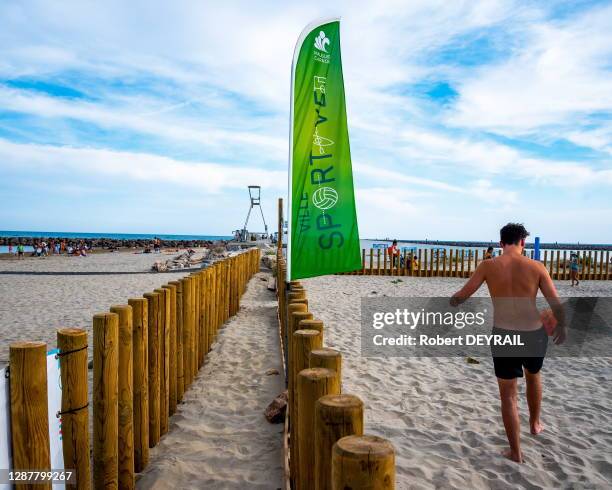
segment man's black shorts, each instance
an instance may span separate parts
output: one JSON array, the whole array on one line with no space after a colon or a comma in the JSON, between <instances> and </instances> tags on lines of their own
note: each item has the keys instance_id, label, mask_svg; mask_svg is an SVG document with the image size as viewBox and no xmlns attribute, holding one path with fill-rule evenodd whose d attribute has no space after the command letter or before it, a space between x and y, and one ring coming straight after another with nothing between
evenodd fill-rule
<instances>
[{"instance_id":1,"label":"man's black shorts","mask_svg":"<svg viewBox=\"0 0 612 490\"><path fill-rule=\"evenodd\" d=\"M495 373L497 378L504 379L513 379L519 377L523 377L523 367L531 374L537 374L542 368L548 344L548 337L543 327L536 330L524 331L510 330L493 327L492 335L519 335L524 346L491 346Z\"/></svg>"}]
</instances>

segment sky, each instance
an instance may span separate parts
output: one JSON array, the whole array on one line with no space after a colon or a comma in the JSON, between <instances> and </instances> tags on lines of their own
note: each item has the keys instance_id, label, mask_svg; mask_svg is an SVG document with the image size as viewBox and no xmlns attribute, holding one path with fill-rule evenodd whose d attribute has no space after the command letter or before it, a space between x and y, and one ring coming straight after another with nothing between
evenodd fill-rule
<instances>
[{"instance_id":1,"label":"sky","mask_svg":"<svg viewBox=\"0 0 612 490\"><path fill-rule=\"evenodd\" d=\"M295 43L305 25L319 17L340 16L342 57L360 235L364 238L384 237L451 240L497 240L499 228L508 221L519 221L545 242L612 243L612 2L586 1L567 2L410 0L325 2L253 1L47 1L5 0L0 5L0 229L82 232L209 234L226 235L243 226L249 206L247 184L262 185L262 206L270 229L276 229L277 197L286 197L291 62ZM261 231L260 216L253 216L249 229Z\"/></svg>"}]
</instances>

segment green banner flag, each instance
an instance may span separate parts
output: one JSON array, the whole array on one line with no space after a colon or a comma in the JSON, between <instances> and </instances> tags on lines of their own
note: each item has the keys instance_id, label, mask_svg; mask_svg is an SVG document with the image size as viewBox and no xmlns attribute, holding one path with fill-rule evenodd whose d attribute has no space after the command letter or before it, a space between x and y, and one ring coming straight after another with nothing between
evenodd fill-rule
<instances>
[{"instance_id":1,"label":"green banner flag","mask_svg":"<svg viewBox=\"0 0 612 490\"><path fill-rule=\"evenodd\" d=\"M354 194L339 38L340 23L337 18L311 24L302 32L295 49L292 70L291 118L289 177L288 280L290 280L361 269L360 247Z\"/></svg>"}]
</instances>

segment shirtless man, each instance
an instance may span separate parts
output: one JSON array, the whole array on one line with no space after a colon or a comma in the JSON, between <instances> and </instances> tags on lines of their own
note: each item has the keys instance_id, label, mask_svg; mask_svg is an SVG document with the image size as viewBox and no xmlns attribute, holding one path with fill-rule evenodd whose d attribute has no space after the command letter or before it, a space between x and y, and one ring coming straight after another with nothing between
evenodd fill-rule
<instances>
[{"instance_id":1,"label":"shirtless man","mask_svg":"<svg viewBox=\"0 0 612 490\"><path fill-rule=\"evenodd\" d=\"M553 339L556 344L563 343L566 335L565 318L555 286L544 265L522 255L528 233L522 224L509 223L500 230L500 245L502 249L502 255L482 262L462 289L455 293L451 299L451 305L457 306L476 292L482 284L486 282L493 302L494 310L494 322L493 333L508 334L519 333L524 344L539 346L540 357L492 357L500 393L502 418L510 447L503 455L516 462L523 462L520 446L520 422L517 404L517 378L525 376L531 434L537 435L544 429L540 421L540 412L542 396L541 369L548 339L543 327L535 300L539 289L548 302L558 323L554 331Z\"/></svg>"}]
</instances>

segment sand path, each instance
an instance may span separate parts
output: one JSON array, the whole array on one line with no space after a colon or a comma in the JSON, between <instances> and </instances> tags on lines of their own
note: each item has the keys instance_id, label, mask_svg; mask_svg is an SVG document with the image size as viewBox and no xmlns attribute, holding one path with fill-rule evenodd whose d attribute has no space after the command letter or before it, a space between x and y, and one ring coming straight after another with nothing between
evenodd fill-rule
<instances>
[{"instance_id":1,"label":"sand path","mask_svg":"<svg viewBox=\"0 0 612 490\"><path fill-rule=\"evenodd\" d=\"M241 309L223 328L205 364L179 406L178 412L171 418L170 431L152 452L150 464L140 477L137 486L144 489L190 488L257 489L273 489L282 487L282 424L270 425L263 415L264 408L285 388L282 375L265 375L268 369L273 368L282 373L278 343L275 294L266 289L267 273L259 273L250 282L241 303Z\"/></svg>"}]
</instances>

